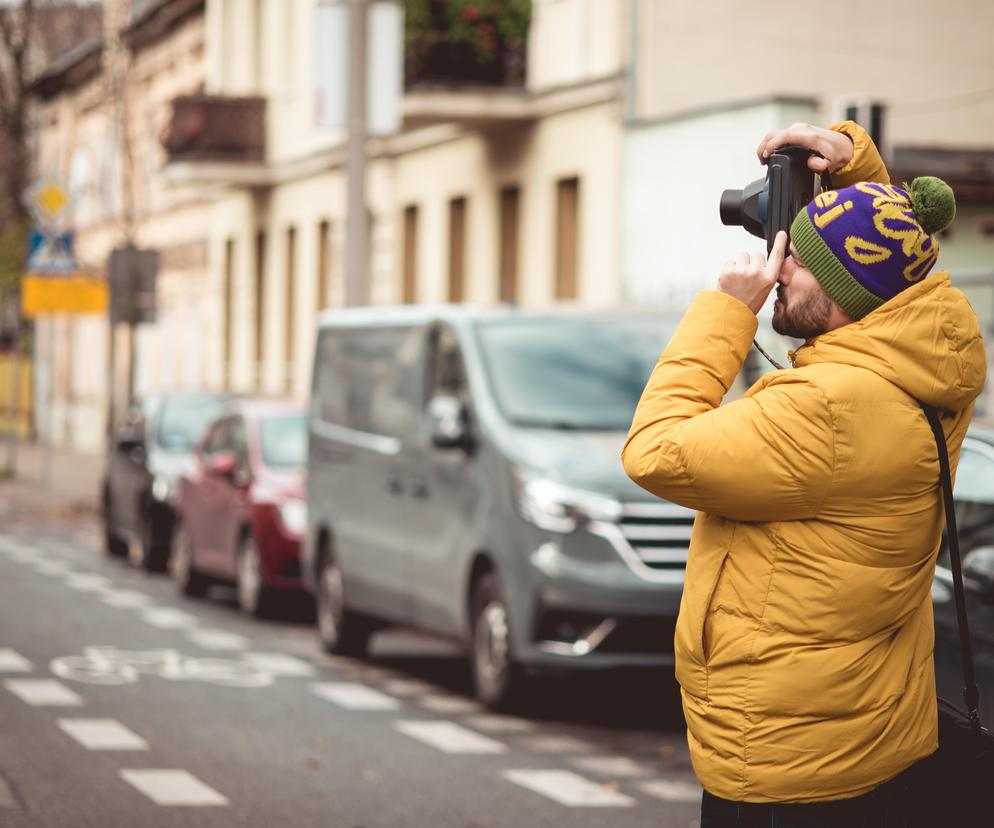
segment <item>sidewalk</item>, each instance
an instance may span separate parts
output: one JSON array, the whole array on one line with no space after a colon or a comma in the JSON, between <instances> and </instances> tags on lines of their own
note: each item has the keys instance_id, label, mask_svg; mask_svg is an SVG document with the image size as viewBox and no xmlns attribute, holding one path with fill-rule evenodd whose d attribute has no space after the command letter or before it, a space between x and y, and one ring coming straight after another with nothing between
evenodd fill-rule
<instances>
[{"instance_id":1,"label":"sidewalk","mask_svg":"<svg viewBox=\"0 0 994 828\"><path fill-rule=\"evenodd\" d=\"M17 446L17 476L10 479L0 479L0 520L23 517L41 518L64 521L95 523L99 515L100 501L100 485L106 462L103 454L81 453L57 448L51 454L50 473L46 481L46 448L38 444L23 442ZM6 462L6 443L0 440L0 468Z\"/></svg>"}]
</instances>

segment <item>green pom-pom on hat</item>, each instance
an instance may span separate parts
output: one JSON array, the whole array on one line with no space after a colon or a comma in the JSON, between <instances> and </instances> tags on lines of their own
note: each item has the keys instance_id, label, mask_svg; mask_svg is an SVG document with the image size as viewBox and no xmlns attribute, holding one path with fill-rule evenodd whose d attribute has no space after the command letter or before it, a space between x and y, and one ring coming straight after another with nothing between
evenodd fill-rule
<instances>
[{"instance_id":1,"label":"green pom-pom on hat","mask_svg":"<svg viewBox=\"0 0 994 828\"><path fill-rule=\"evenodd\" d=\"M948 227L955 218L956 210L955 198L952 190L946 182L934 176L922 176L914 179L908 189L913 208L918 221L925 233L931 235Z\"/></svg>"}]
</instances>

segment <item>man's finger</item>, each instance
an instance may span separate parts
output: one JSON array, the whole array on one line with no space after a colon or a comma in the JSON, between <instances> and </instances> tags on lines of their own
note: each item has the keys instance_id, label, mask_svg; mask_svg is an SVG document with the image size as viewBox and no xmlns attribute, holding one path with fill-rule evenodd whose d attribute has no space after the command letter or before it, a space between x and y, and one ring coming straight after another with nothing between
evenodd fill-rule
<instances>
[{"instance_id":1,"label":"man's finger","mask_svg":"<svg viewBox=\"0 0 994 828\"><path fill-rule=\"evenodd\" d=\"M747 251L743 251L738 254L736 262L737 266L741 267L745 267L749 265L750 261L750 255Z\"/></svg>"},{"instance_id":2,"label":"man's finger","mask_svg":"<svg viewBox=\"0 0 994 828\"><path fill-rule=\"evenodd\" d=\"M784 259L788 241L787 234L781 230L776 236L773 247L767 260L766 267L767 278L774 280L778 277Z\"/></svg>"},{"instance_id":3,"label":"man's finger","mask_svg":"<svg viewBox=\"0 0 994 828\"><path fill-rule=\"evenodd\" d=\"M757 148L757 155L761 161L765 160L764 152L771 139L776 133L776 131L769 131L764 135Z\"/></svg>"},{"instance_id":4,"label":"man's finger","mask_svg":"<svg viewBox=\"0 0 994 828\"><path fill-rule=\"evenodd\" d=\"M816 172L823 172L827 170L829 163L827 159L813 155L809 157L808 162L809 169Z\"/></svg>"},{"instance_id":5,"label":"man's finger","mask_svg":"<svg viewBox=\"0 0 994 828\"><path fill-rule=\"evenodd\" d=\"M764 254L760 253L753 253L750 257L750 267L760 272L764 270L766 263L766 258Z\"/></svg>"}]
</instances>

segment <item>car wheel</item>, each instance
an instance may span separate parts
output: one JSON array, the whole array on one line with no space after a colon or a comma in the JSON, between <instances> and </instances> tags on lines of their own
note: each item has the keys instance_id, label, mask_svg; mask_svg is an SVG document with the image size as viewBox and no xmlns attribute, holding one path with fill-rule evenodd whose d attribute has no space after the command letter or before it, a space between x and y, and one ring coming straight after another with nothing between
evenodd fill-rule
<instances>
[{"instance_id":1,"label":"car wheel","mask_svg":"<svg viewBox=\"0 0 994 828\"><path fill-rule=\"evenodd\" d=\"M141 544L141 567L149 572L166 572L167 570L172 550L171 538L164 538L156 536L149 518L144 516L142 525Z\"/></svg>"},{"instance_id":2,"label":"car wheel","mask_svg":"<svg viewBox=\"0 0 994 828\"><path fill-rule=\"evenodd\" d=\"M246 613L254 617L264 617L268 610L272 591L265 586L263 569L257 541L249 531L241 542L238 553L236 582L239 607Z\"/></svg>"},{"instance_id":3,"label":"car wheel","mask_svg":"<svg viewBox=\"0 0 994 828\"><path fill-rule=\"evenodd\" d=\"M327 653L360 657L366 654L370 637L373 631L372 625L365 619L345 609L343 579L341 569L331 555L326 554L321 557L318 571L316 596L318 633L323 648Z\"/></svg>"},{"instance_id":4,"label":"car wheel","mask_svg":"<svg viewBox=\"0 0 994 828\"><path fill-rule=\"evenodd\" d=\"M522 695L523 685L526 679L520 666L514 660L511 640L509 612L495 573L488 573L479 578L473 593L471 627L472 634L470 659L476 697L488 707L495 710L506 710L512 707Z\"/></svg>"},{"instance_id":5,"label":"car wheel","mask_svg":"<svg viewBox=\"0 0 994 828\"><path fill-rule=\"evenodd\" d=\"M172 575L181 593L191 597L203 597L207 594L210 584L209 578L195 568L193 561L192 546L187 532L181 526L177 534L176 548L172 560Z\"/></svg>"},{"instance_id":6,"label":"car wheel","mask_svg":"<svg viewBox=\"0 0 994 828\"><path fill-rule=\"evenodd\" d=\"M109 494L105 493L104 500L104 542L105 552L108 557L124 559L128 557L128 544L114 533L112 521L112 513L111 502Z\"/></svg>"}]
</instances>

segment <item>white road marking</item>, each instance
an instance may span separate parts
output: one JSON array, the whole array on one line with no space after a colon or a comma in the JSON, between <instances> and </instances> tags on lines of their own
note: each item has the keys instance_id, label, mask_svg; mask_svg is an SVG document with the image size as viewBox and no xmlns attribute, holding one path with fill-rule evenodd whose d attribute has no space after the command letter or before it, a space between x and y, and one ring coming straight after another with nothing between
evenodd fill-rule
<instances>
[{"instance_id":1,"label":"white road marking","mask_svg":"<svg viewBox=\"0 0 994 828\"><path fill-rule=\"evenodd\" d=\"M90 750L147 750L149 746L144 739L120 723L112 719L63 719L58 720L59 727L66 733L84 747Z\"/></svg>"},{"instance_id":2,"label":"white road marking","mask_svg":"<svg viewBox=\"0 0 994 828\"><path fill-rule=\"evenodd\" d=\"M158 804L166 806L221 806L229 804L227 798L186 771L169 769L129 769L120 771L120 777Z\"/></svg>"},{"instance_id":3,"label":"white road marking","mask_svg":"<svg viewBox=\"0 0 994 828\"><path fill-rule=\"evenodd\" d=\"M313 676L315 672L314 667L299 659L289 655L280 653L247 653L242 657L254 666L275 676L282 677L298 677Z\"/></svg>"},{"instance_id":4,"label":"white road marking","mask_svg":"<svg viewBox=\"0 0 994 828\"><path fill-rule=\"evenodd\" d=\"M107 578L102 576L89 574L71 574L66 577L65 583L72 589L84 592L103 591L107 589L111 581Z\"/></svg>"},{"instance_id":5,"label":"white road marking","mask_svg":"<svg viewBox=\"0 0 994 828\"><path fill-rule=\"evenodd\" d=\"M594 748L590 744L569 736L545 735L523 737L519 742L521 747L532 752L558 754L566 753L593 752Z\"/></svg>"},{"instance_id":6,"label":"white road marking","mask_svg":"<svg viewBox=\"0 0 994 828\"><path fill-rule=\"evenodd\" d=\"M702 795L702 788L695 782L676 780L663 780L659 779L644 783L639 786L642 791L650 795L667 801L693 803L700 803Z\"/></svg>"},{"instance_id":7,"label":"white road marking","mask_svg":"<svg viewBox=\"0 0 994 828\"><path fill-rule=\"evenodd\" d=\"M151 603L153 599L148 595L137 590L123 589L113 589L108 591L100 599L107 605L119 608L134 608L143 607Z\"/></svg>"},{"instance_id":8,"label":"white road marking","mask_svg":"<svg viewBox=\"0 0 994 828\"><path fill-rule=\"evenodd\" d=\"M394 679L383 682L381 686L383 690L392 694L405 696L410 695L434 692L437 688L426 682L414 679Z\"/></svg>"},{"instance_id":9,"label":"white road marking","mask_svg":"<svg viewBox=\"0 0 994 828\"><path fill-rule=\"evenodd\" d=\"M563 770L506 770L501 773L507 780L569 807L628 807L635 804L635 799L590 781L572 772Z\"/></svg>"},{"instance_id":10,"label":"white road marking","mask_svg":"<svg viewBox=\"0 0 994 828\"><path fill-rule=\"evenodd\" d=\"M11 679L4 682L7 688L29 705L36 706L82 706L84 702L82 698L72 690L56 680L48 679Z\"/></svg>"},{"instance_id":11,"label":"white road marking","mask_svg":"<svg viewBox=\"0 0 994 828\"><path fill-rule=\"evenodd\" d=\"M395 723L395 728L403 733L443 752L451 754L497 754L506 752L507 747L501 743L452 722L440 721L425 721L399 721Z\"/></svg>"},{"instance_id":12,"label":"white road marking","mask_svg":"<svg viewBox=\"0 0 994 828\"><path fill-rule=\"evenodd\" d=\"M49 560L41 560L35 563L34 568L38 573L45 575L65 575L73 572L72 566L64 562Z\"/></svg>"},{"instance_id":13,"label":"white road marking","mask_svg":"<svg viewBox=\"0 0 994 828\"><path fill-rule=\"evenodd\" d=\"M535 724L529 721L513 717L495 714L483 714L465 719L466 724L477 729L497 733L514 733L531 731L535 729Z\"/></svg>"},{"instance_id":14,"label":"white road marking","mask_svg":"<svg viewBox=\"0 0 994 828\"><path fill-rule=\"evenodd\" d=\"M205 649L218 651L225 650L237 650L246 648L249 642L247 638L238 634L218 629L195 629L188 632L187 637L191 642Z\"/></svg>"},{"instance_id":15,"label":"white road marking","mask_svg":"<svg viewBox=\"0 0 994 828\"><path fill-rule=\"evenodd\" d=\"M443 695L430 695L416 699L419 705L430 711L448 715L455 715L469 713L478 713L483 709L480 704L468 699Z\"/></svg>"},{"instance_id":16,"label":"white road marking","mask_svg":"<svg viewBox=\"0 0 994 828\"><path fill-rule=\"evenodd\" d=\"M31 662L12 649L8 648L0 648L0 673L29 672L33 669Z\"/></svg>"},{"instance_id":17,"label":"white road marking","mask_svg":"<svg viewBox=\"0 0 994 828\"><path fill-rule=\"evenodd\" d=\"M626 756L592 756L573 759L573 763L582 770L589 773L616 778L633 778L649 776L654 772L649 768L639 764Z\"/></svg>"},{"instance_id":18,"label":"white road marking","mask_svg":"<svg viewBox=\"0 0 994 828\"><path fill-rule=\"evenodd\" d=\"M169 607L154 607L141 612L141 619L151 625L164 629L188 629L198 624L198 618L191 614Z\"/></svg>"},{"instance_id":19,"label":"white road marking","mask_svg":"<svg viewBox=\"0 0 994 828\"><path fill-rule=\"evenodd\" d=\"M397 710L400 706L399 701L374 689L358 683L345 682L335 683L312 683L312 691L317 695L345 709L352 710Z\"/></svg>"}]
</instances>

